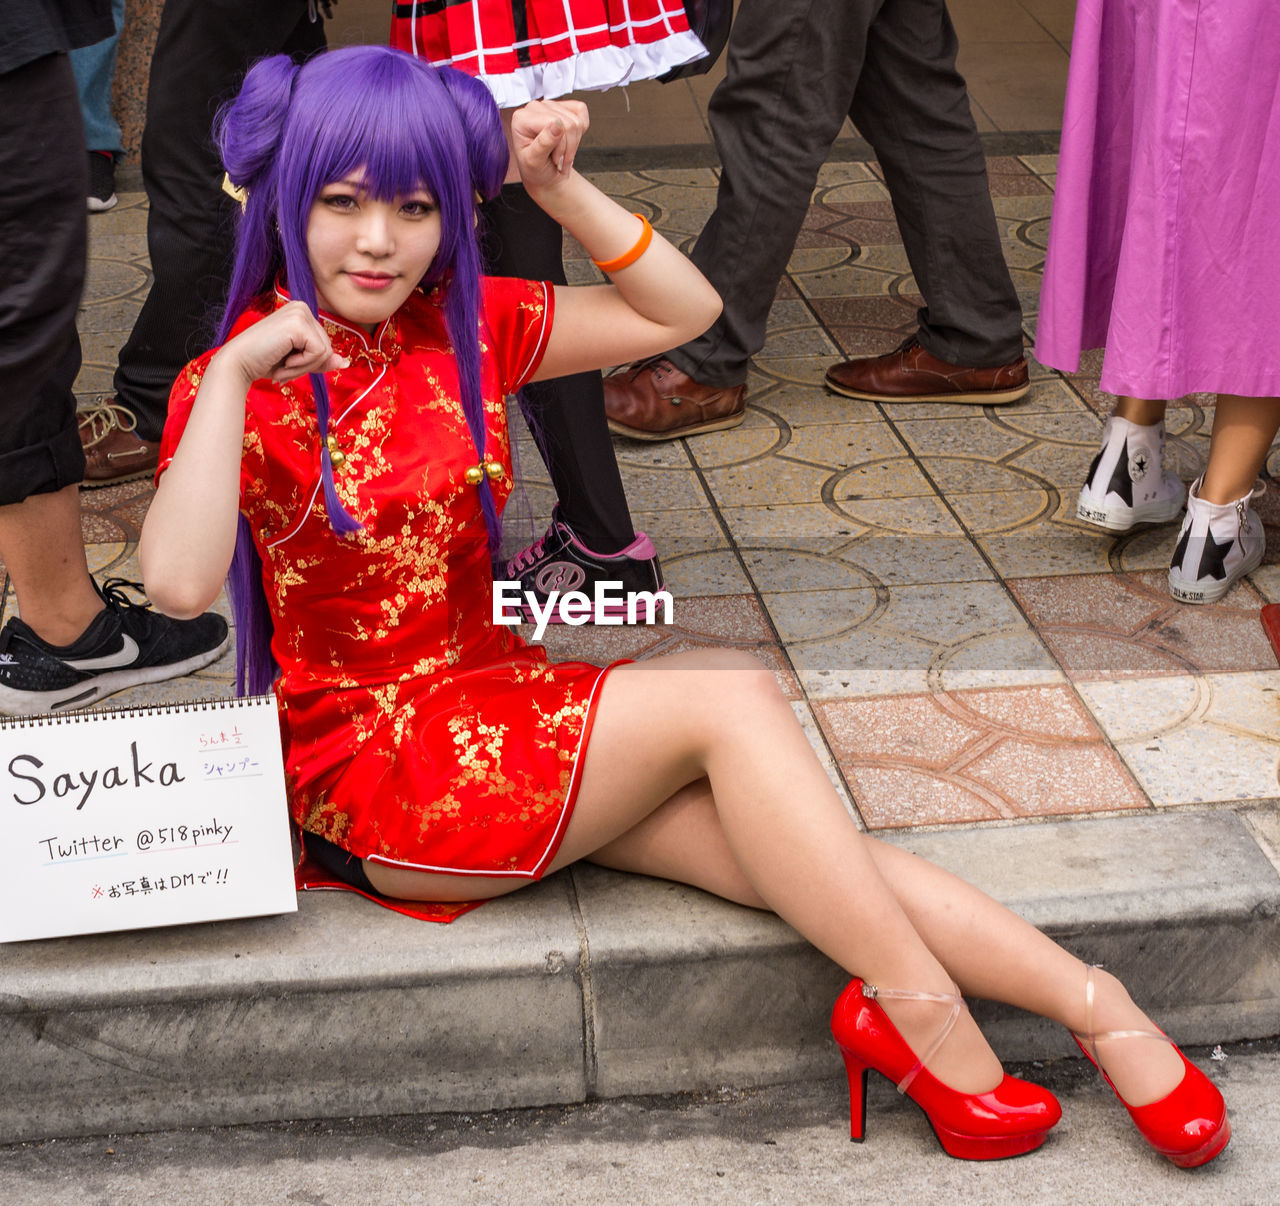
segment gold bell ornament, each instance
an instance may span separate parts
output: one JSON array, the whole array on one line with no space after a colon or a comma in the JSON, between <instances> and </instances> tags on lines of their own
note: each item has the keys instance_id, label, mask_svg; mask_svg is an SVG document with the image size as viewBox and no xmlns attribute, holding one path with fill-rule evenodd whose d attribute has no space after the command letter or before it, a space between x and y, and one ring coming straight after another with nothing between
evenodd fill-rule
<instances>
[{"instance_id":1,"label":"gold bell ornament","mask_svg":"<svg viewBox=\"0 0 1280 1206\"><path fill-rule=\"evenodd\" d=\"M482 461L478 464L467 468L464 474L464 479L467 484L476 486L482 483L486 476L491 480L499 480L503 478L505 471L503 465L496 461Z\"/></svg>"}]
</instances>

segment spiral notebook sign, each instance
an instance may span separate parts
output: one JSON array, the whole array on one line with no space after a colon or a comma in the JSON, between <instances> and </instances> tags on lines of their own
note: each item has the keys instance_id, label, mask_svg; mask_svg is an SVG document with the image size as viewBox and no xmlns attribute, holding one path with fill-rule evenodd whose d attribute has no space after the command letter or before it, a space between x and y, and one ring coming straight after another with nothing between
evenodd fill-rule
<instances>
[{"instance_id":1,"label":"spiral notebook sign","mask_svg":"<svg viewBox=\"0 0 1280 1206\"><path fill-rule=\"evenodd\" d=\"M6 838L6 874L0 878L0 942L158 926L287 912L296 910L290 831L275 704L269 697L122 711L77 713L0 723L0 805Z\"/></svg>"}]
</instances>

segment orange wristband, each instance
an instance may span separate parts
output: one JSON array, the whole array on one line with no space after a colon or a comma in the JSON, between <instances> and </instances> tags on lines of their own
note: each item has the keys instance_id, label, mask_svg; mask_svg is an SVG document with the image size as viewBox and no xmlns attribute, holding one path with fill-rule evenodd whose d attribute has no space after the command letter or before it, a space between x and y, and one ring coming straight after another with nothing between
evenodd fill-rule
<instances>
[{"instance_id":1,"label":"orange wristband","mask_svg":"<svg viewBox=\"0 0 1280 1206\"><path fill-rule=\"evenodd\" d=\"M648 248L652 240L653 230L650 221L639 213L633 215L641 220L643 228L635 244L628 250L614 259L603 261L592 259L593 264L606 274L611 274L629 266L638 260Z\"/></svg>"}]
</instances>

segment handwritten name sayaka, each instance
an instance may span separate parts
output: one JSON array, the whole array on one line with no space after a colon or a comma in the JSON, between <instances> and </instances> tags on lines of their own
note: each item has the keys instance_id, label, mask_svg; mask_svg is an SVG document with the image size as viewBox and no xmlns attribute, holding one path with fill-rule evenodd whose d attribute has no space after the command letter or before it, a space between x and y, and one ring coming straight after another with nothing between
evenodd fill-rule
<instances>
[{"instance_id":1,"label":"handwritten name sayaka","mask_svg":"<svg viewBox=\"0 0 1280 1206\"><path fill-rule=\"evenodd\" d=\"M155 761L143 761L136 741L130 744L130 766L113 765L104 767L45 772L45 763L34 754L19 754L8 761L7 770L12 780L22 781L17 788L10 787L12 800L23 807L38 804L48 796L60 799L79 794L76 810L82 809L96 789L107 791L123 788L150 786L170 787L186 780L173 761L160 763L157 770Z\"/></svg>"}]
</instances>

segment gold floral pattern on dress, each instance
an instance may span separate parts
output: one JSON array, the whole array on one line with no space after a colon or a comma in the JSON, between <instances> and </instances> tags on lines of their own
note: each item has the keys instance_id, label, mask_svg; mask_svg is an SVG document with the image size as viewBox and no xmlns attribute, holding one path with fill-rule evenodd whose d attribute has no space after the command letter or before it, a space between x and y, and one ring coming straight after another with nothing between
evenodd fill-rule
<instances>
[{"instance_id":1,"label":"gold floral pattern on dress","mask_svg":"<svg viewBox=\"0 0 1280 1206\"><path fill-rule=\"evenodd\" d=\"M526 646L509 627L493 625L490 556L478 490L463 481L479 454L456 395L457 372L436 296L415 296L371 338L333 321L329 338L351 364L329 376L333 436L348 461L335 483L340 499L362 528L348 537L333 533L318 484L322 442L306 379L281 386L259 381L251 392L246 425L243 508L258 539L271 609L294 816L301 825L354 853L435 869L532 876L541 873L555 855L575 767L590 720L589 700L602 671L582 664L549 665L541 648ZM486 280L483 366L484 456L510 465L505 394L536 368L545 342L544 286L509 280ZM195 389L190 371L176 394L171 425L179 432ZM500 505L510 489L510 474L490 484ZM281 300L269 299L240 322L254 322ZM350 355L357 348L381 349L379 355Z\"/></svg>"}]
</instances>

